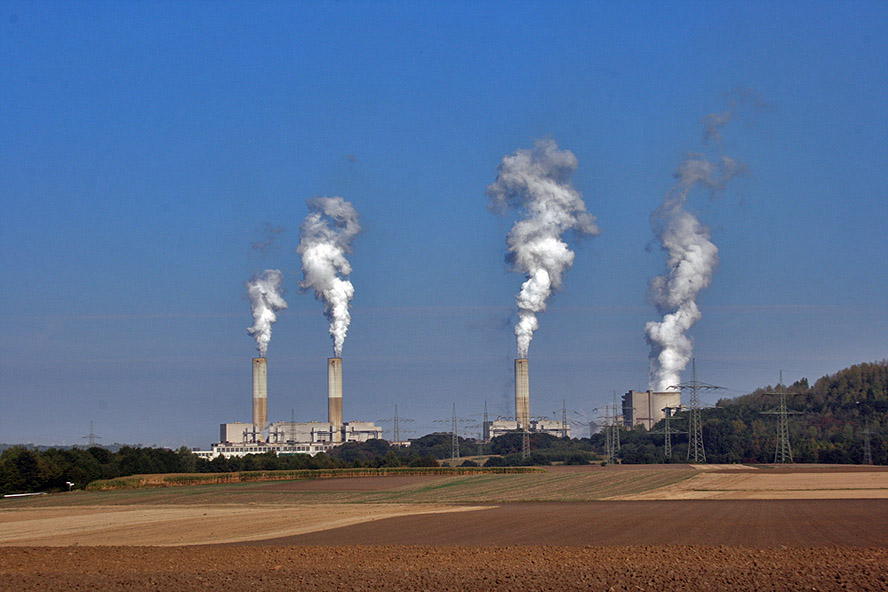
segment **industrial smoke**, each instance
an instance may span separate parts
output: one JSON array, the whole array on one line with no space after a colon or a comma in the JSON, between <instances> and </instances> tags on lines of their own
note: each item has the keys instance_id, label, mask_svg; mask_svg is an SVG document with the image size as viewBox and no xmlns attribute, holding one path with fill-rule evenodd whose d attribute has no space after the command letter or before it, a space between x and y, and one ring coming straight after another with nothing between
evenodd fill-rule
<instances>
[{"instance_id":1,"label":"industrial smoke","mask_svg":"<svg viewBox=\"0 0 888 592\"><path fill-rule=\"evenodd\" d=\"M354 287L347 277L353 271L345 255L351 251L351 242L360 231L357 213L352 204L339 197L320 197L307 200L309 213L300 227L300 241L297 251L302 257L302 267L304 278L299 285L304 290L313 289L316 297L324 303L326 316L330 322L330 329L335 357L340 357L350 321L349 304L354 295Z\"/></svg>"},{"instance_id":2,"label":"industrial smoke","mask_svg":"<svg viewBox=\"0 0 888 592\"><path fill-rule=\"evenodd\" d=\"M660 322L649 321L645 327L646 338L651 348L650 359L649 388L655 391L662 391L680 383L680 374L692 357L693 343L687 332L702 316L696 302L698 292L710 285L718 260L718 248L711 242L709 228L684 208L689 194L695 187L700 186L716 194L722 191L731 179L746 172L745 165L724 155L711 159L700 153L690 153L683 159L675 173L677 181L660 206L652 212L650 219L653 230L667 256L667 273L653 278L649 284L649 298L663 318ZM719 143L721 139L720 129L733 117L733 110L707 116L704 120L704 139Z\"/></svg>"},{"instance_id":3,"label":"industrial smoke","mask_svg":"<svg viewBox=\"0 0 888 592\"><path fill-rule=\"evenodd\" d=\"M257 347L260 357L265 357L269 341L270 341L272 324L277 320L276 311L287 309L287 305L282 296L282 284L283 274L278 270L269 269L259 274L255 275L245 284L250 298L254 324L246 331L256 339Z\"/></svg>"},{"instance_id":4,"label":"industrial smoke","mask_svg":"<svg viewBox=\"0 0 888 592\"><path fill-rule=\"evenodd\" d=\"M580 193L571 184L570 177L577 167L577 158L568 150L559 150L555 141L549 139L537 141L533 149L518 149L513 154L505 156L499 166L496 181L487 188L490 210L494 213L502 213L511 208L520 211L524 217L514 224L507 237L507 262L513 270L523 273L526 279L516 297L519 319L516 328L518 359L526 358L533 333L538 327L537 313L545 311L547 300L553 291L561 287L563 273L573 264L574 254L562 238L565 233L572 230L577 235L598 235L600 231L595 222L595 217L588 213Z\"/></svg>"}]
</instances>

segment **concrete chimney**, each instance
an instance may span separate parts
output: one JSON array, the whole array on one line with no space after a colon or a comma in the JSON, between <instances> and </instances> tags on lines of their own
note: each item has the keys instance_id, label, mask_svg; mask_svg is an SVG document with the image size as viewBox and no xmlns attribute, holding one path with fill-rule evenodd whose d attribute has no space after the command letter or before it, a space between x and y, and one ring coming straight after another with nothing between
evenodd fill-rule
<instances>
[{"instance_id":1,"label":"concrete chimney","mask_svg":"<svg viewBox=\"0 0 888 592\"><path fill-rule=\"evenodd\" d=\"M267 359L263 357L259 357L252 360L252 368L253 388L252 392L253 412L253 419L254 431L259 432L267 425Z\"/></svg>"},{"instance_id":2,"label":"concrete chimney","mask_svg":"<svg viewBox=\"0 0 888 592\"><path fill-rule=\"evenodd\" d=\"M519 429L530 429L529 390L529 378L528 361L525 357L521 359L515 359L515 415Z\"/></svg>"},{"instance_id":3,"label":"concrete chimney","mask_svg":"<svg viewBox=\"0 0 888 592\"><path fill-rule=\"evenodd\" d=\"M328 421L333 429L332 440L335 442L341 442L342 416L342 358L328 358Z\"/></svg>"}]
</instances>

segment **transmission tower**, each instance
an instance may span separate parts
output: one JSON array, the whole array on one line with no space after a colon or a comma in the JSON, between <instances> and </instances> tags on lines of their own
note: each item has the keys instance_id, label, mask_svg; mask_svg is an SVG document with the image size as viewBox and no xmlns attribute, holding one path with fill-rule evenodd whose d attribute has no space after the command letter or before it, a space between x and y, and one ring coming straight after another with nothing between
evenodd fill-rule
<instances>
[{"instance_id":1,"label":"transmission tower","mask_svg":"<svg viewBox=\"0 0 888 592\"><path fill-rule=\"evenodd\" d=\"M452 431L451 446L451 466L456 466L456 462L460 456L459 451L457 418L456 414L455 401L453 405L452 421L451 426Z\"/></svg>"},{"instance_id":2,"label":"transmission tower","mask_svg":"<svg viewBox=\"0 0 888 592\"><path fill-rule=\"evenodd\" d=\"M864 437L863 464L866 465L873 465L871 443L871 435L872 433L869 427L869 421L867 420L865 424L865 428L862 433Z\"/></svg>"},{"instance_id":3,"label":"transmission tower","mask_svg":"<svg viewBox=\"0 0 888 592\"><path fill-rule=\"evenodd\" d=\"M568 428L567 415L566 402L563 398L562 405L562 417L561 421L562 427L562 438L568 438Z\"/></svg>"},{"instance_id":4,"label":"transmission tower","mask_svg":"<svg viewBox=\"0 0 888 592\"><path fill-rule=\"evenodd\" d=\"M719 390L725 388L719 386L703 383L697 380L696 376L695 357L692 361L692 380L678 385L669 386L668 389L689 389L691 393L689 403L689 424L688 431L689 437L688 462L696 464L707 463L702 435L701 404L699 394L701 390Z\"/></svg>"},{"instance_id":5,"label":"transmission tower","mask_svg":"<svg viewBox=\"0 0 888 592\"><path fill-rule=\"evenodd\" d=\"M788 411L786 405L786 394L783 382L782 371L780 371L780 380L777 392L765 393L767 395L778 396L778 405L776 409L761 412L761 414L778 416L778 434L775 451L774 463L792 463L793 459L788 430L788 414L798 414L798 412Z\"/></svg>"},{"instance_id":6,"label":"transmission tower","mask_svg":"<svg viewBox=\"0 0 888 592\"><path fill-rule=\"evenodd\" d=\"M655 434L664 433L664 453L667 463L671 458L672 454L671 437L674 434L683 434L688 432L672 429L670 425L671 416L673 412L680 409L680 407L666 407L661 410L665 412L664 427L658 430L653 430L648 433ZM682 418L674 418L678 420Z\"/></svg>"},{"instance_id":7,"label":"transmission tower","mask_svg":"<svg viewBox=\"0 0 888 592\"><path fill-rule=\"evenodd\" d=\"M89 447L93 447L97 445L96 440L102 438L94 433L93 421L91 419L90 424L90 431L88 435L81 437L81 439L86 439Z\"/></svg>"},{"instance_id":8,"label":"transmission tower","mask_svg":"<svg viewBox=\"0 0 888 592\"><path fill-rule=\"evenodd\" d=\"M522 434L522 460L527 459L530 455L530 440L528 427L524 424Z\"/></svg>"},{"instance_id":9,"label":"transmission tower","mask_svg":"<svg viewBox=\"0 0 888 592\"><path fill-rule=\"evenodd\" d=\"M617 452L620 448L620 440L619 436L620 430L616 408L606 405L605 420L605 439L606 461L610 464L615 464L616 460Z\"/></svg>"},{"instance_id":10,"label":"transmission tower","mask_svg":"<svg viewBox=\"0 0 888 592\"><path fill-rule=\"evenodd\" d=\"M399 416L397 404L395 405L394 412L394 416L390 418L377 419L377 423L392 423L392 443L398 446L402 446L402 435L406 433L412 433L416 430L404 429L402 424L414 422L414 420L410 418L406 418Z\"/></svg>"},{"instance_id":11,"label":"transmission tower","mask_svg":"<svg viewBox=\"0 0 888 592\"><path fill-rule=\"evenodd\" d=\"M478 446L479 465L484 465L484 444L486 440L486 436L489 435L489 420L487 402L485 399L484 406L483 421Z\"/></svg>"}]
</instances>

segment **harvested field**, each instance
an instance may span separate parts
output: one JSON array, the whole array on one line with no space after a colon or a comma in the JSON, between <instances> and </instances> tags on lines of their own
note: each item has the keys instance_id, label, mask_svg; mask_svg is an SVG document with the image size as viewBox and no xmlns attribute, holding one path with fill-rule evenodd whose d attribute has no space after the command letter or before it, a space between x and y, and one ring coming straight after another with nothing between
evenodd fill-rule
<instances>
[{"instance_id":1,"label":"harvested field","mask_svg":"<svg viewBox=\"0 0 888 592\"><path fill-rule=\"evenodd\" d=\"M322 505L300 506L156 506L142 507L102 506L67 508L43 508L0 513L0 546L62 546L86 544L97 546L116 545L148 545L159 546L231 543L255 540L259 538L286 537L324 529L350 527L363 522L419 513L454 513L479 509L473 506L401 505L388 504L368 505L343 504L334 506Z\"/></svg>"},{"instance_id":2,"label":"harvested field","mask_svg":"<svg viewBox=\"0 0 888 592\"><path fill-rule=\"evenodd\" d=\"M884 549L754 549L694 546L585 548L539 547L498 547L479 549L456 547L350 547L188 547L175 549L151 547L127 548L9 548L0 555L0 579L6 589L57 591L116 590L235 590L253 588L268 590L296 590L413 591L444 590L473 592L558 590L570 591L684 591L691 590L774 591L797 590L888 590L888 552Z\"/></svg>"},{"instance_id":3,"label":"harvested field","mask_svg":"<svg viewBox=\"0 0 888 592\"><path fill-rule=\"evenodd\" d=\"M0 502L0 580L3 588L54 590L213 590L249 587L298 589L403 590L787 590L888 590L888 471L878 468L806 467L667 467L554 467L542 473L507 475L396 476L325 480L260 482L102 492L82 492Z\"/></svg>"},{"instance_id":4,"label":"harvested field","mask_svg":"<svg viewBox=\"0 0 888 592\"><path fill-rule=\"evenodd\" d=\"M569 503L520 503L504 504L479 512L400 517L272 540L261 540L257 544L304 545L344 545L356 543L376 545L559 545L563 546L658 545L725 545L733 547L888 547L888 500L814 500L803 503L790 500L686 500L682 501L612 501Z\"/></svg>"}]
</instances>

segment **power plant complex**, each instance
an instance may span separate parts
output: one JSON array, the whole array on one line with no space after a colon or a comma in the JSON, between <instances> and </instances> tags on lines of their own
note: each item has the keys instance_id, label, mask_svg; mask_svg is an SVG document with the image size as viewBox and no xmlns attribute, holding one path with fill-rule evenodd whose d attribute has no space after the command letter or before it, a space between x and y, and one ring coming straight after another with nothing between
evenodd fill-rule
<instances>
[{"instance_id":1,"label":"power plant complex","mask_svg":"<svg viewBox=\"0 0 888 592\"><path fill-rule=\"evenodd\" d=\"M369 421L343 422L343 368L341 356L327 359L327 421L294 422L280 421L269 423L267 413L267 357L252 358L252 422L239 421L220 424L219 441L211 445L210 450L196 450L195 455L210 460L217 457L238 457L250 454L315 454L328 451L346 442L361 442L382 438L382 428ZM514 359L515 418L501 418L483 423L482 439L487 440L510 433L543 433L558 437L570 437L569 422L530 416L530 397L529 362L527 358ZM640 424L650 431L660 420L682 408L680 391L628 390L622 398L622 426L630 428Z\"/></svg>"},{"instance_id":2,"label":"power plant complex","mask_svg":"<svg viewBox=\"0 0 888 592\"><path fill-rule=\"evenodd\" d=\"M371 422L361 421L343 422L342 401L342 359L338 357L329 358L327 362L328 388L328 416L326 422L313 421L309 422L281 421L269 423L267 416L267 357L258 357L252 359L252 422L233 422L221 424L219 441L213 444L210 450L194 452L200 457L210 460L219 456L234 457L271 452L277 454L314 454L327 451L345 442L361 442L382 437L382 429Z\"/></svg>"}]
</instances>

